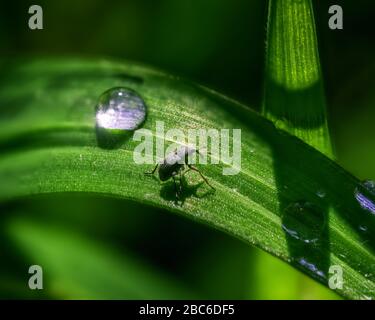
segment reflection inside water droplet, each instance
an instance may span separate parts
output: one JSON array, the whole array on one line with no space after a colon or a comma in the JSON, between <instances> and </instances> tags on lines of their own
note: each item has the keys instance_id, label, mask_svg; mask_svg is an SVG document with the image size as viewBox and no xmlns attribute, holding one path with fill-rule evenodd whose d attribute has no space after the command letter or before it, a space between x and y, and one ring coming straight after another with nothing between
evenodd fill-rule
<instances>
[{"instance_id":1,"label":"reflection inside water droplet","mask_svg":"<svg viewBox=\"0 0 375 320\"><path fill-rule=\"evenodd\" d=\"M367 180L363 182L360 185L355 188L354 195L361 208L375 215L375 182L371 180Z\"/></svg>"},{"instance_id":2,"label":"reflection inside water droplet","mask_svg":"<svg viewBox=\"0 0 375 320\"><path fill-rule=\"evenodd\" d=\"M288 236L301 241L307 244L314 244L318 242L322 235L324 229L325 223L325 216L323 212L320 208L313 204L309 202L305 201L299 201L289 204L285 209L283 215L282 223L282 227Z\"/></svg>"},{"instance_id":3,"label":"reflection inside water droplet","mask_svg":"<svg viewBox=\"0 0 375 320\"><path fill-rule=\"evenodd\" d=\"M131 131L136 129L144 122L146 115L146 105L140 96L134 91L130 89L122 87L115 87L104 92L99 98L99 99L96 111L96 122L98 127L105 129Z\"/></svg>"}]
</instances>

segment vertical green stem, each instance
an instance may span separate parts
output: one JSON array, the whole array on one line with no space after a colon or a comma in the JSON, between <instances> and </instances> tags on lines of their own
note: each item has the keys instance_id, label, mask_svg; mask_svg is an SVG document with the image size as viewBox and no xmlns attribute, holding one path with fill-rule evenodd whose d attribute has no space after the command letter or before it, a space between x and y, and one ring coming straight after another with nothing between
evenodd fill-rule
<instances>
[{"instance_id":1,"label":"vertical green stem","mask_svg":"<svg viewBox=\"0 0 375 320\"><path fill-rule=\"evenodd\" d=\"M318 48L313 11L311 0L269 0L269 6L267 32L267 46L263 108L262 112L266 117L275 122L276 126L300 138L328 156L332 157L332 151L327 122L327 116L322 77L319 60Z\"/></svg>"}]
</instances>

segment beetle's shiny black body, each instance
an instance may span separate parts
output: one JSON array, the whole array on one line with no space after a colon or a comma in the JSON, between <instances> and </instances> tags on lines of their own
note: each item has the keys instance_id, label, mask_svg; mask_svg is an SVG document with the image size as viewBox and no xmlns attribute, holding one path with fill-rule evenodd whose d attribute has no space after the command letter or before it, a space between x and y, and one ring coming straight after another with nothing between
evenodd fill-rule
<instances>
[{"instance_id":1,"label":"beetle's shiny black body","mask_svg":"<svg viewBox=\"0 0 375 320\"><path fill-rule=\"evenodd\" d=\"M173 177L176 192L176 196L178 199L182 191L182 187L181 180L185 173L191 170L198 172L207 184L214 190L215 189L208 181L199 170L188 163L189 155L195 153L200 153L196 149L186 146L182 146L175 151L171 153L166 156L162 163L156 165L152 172L147 172L144 174L154 174L157 168L159 167L158 171L159 179L162 181L166 181ZM178 174L180 176L180 180L179 189L177 187L175 178ZM188 169L184 171L186 165Z\"/></svg>"},{"instance_id":2,"label":"beetle's shiny black body","mask_svg":"<svg viewBox=\"0 0 375 320\"><path fill-rule=\"evenodd\" d=\"M172 177L177 175L178 173L184 169L185 166L186 165L177 163L170 165L164 162L163 163L159 165L158 174L160 180L162 181L166 181Z\"/></svg>"}]
</instances>

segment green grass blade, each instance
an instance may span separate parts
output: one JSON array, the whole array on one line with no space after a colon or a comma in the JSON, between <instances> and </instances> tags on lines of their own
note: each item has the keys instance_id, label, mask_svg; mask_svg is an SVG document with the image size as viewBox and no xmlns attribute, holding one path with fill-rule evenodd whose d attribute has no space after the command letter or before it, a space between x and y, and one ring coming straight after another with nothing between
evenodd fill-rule
<instances>
[{"instance_id":1,"label":"green grass blade","mask_svg":"<svg viewBox=\"0 0 375 320\"><path fill-rule=\"evenodd\" d=\"M46 224L36 223L26 219L16 218L7 223L6 231L9 236L27 257L30 262L35 262L44 269L44 288L52 298L65 299L146 299L187 299L195 297L187 290L182 290L180 285L168 275L147 266L122 249L120 253L100 243L96 243L87 238L65 229L51 226ZM25 291L30 289L25 287Z\"/></svg>"},{"instance_id":2,"label":"green grass blade","mask_svg":"<svg viewBox=\"0 0 375 320\"><path fill-rule=\"evenodd\" d=\"M267 46L263 110L263 114L275 123L279 128L287 131L303 140L328 156L332 158L332 149L328 130L326 109L319 58L313 11L311 0L270 0L269 5L267 33Z\"/></svg>"},{"instance_id":3,"label":"green grass blade","mask_svg":"<svg viewBox=\"0 0 375 320\"><path fill-rule=\"evenodd\" d=\"M332 158L332 151L326 118L326 110L319 59L312 5L311 0L293 1L285 0L277 1L269 0L268 11L266 63L264 89L263 114L274 122L278 128L285 130L298 137ZM295 282L295 290L300 290L303 279L297 273L291 273L288 277L291 283ZM281 177L277 179L281 188L285 183ZM293 256L294 246L290 243L290 252ZM265 281L278 281L276 280L266 279ZM325 230L324 234L328 234L328 230ZM285 202L282 206L288 206ZM259 256L260 261L263 256ZM323 259L328 260L328 256Z\"/></svg>"},{"instance_id":4,"label":"green grass blade","mask_svg":"<svg viewBox=\"0 0 375 320\"><path fill-rule=\"evenodd\" d=\"M360 182L322 154L300 140L275 128L272 123L244 106L209 90L150 69L132 64L122 64L105 61L47 60L15 65L4 71L0 95L1 116L0 123L0 144L2 151L0 162L0 199L4 201L28 195L58 192L86 192L128 199L175 212L224 231L250 244L255 245L289 263L327 286L330 265L340 265L344 273L344 286L336 292L350 298L374 298L375 286L375 261L374 257L375 227L374 215L360 208L353 192ZM188 177L189 188L185 192L186 198L183 205L176 205L174 201L173 183L169 182L162 184L144 175L151 165L136 165L133 160L133 151L137 143L128 138L118 149L100 149L97 143L94 108L98 97L102 92L113 86L127 86L137 91L144 99L150 110L144 128L154 129L156 120L164 120L166 128L242 128L242 165L239 175L227 176L222 175L223 165L200 166L203 172L218 191L214 194L207 194L207 189L194 174ZM327 224L328 235L323 235L317 243L307 244L287 236L282 227L285 206L300 200L312 202L320 214L306 213L308 221L296 221L299 232L308 232L310 225Z\"/></svg>"}]
</instances>

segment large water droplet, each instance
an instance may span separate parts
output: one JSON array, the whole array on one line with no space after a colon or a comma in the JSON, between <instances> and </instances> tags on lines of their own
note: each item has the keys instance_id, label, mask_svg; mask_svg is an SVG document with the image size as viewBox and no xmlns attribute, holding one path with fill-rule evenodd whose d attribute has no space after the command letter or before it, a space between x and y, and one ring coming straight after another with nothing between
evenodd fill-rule
<instances>
[{"instance_id":1,"label":"large water droplet","mask_svg":"<svg viewBox=\"0 0 375 320\"><path fill-rule=\"evenodd\" d=\"M99 99L96 111L96 118L97 126L104 129L113 130L118 130L131 131L137 129L142 124L145 119L147 110L144 102L140 96L134 91L130 89L122 87L115 87L104 92L99 98Z\"/></svg>"},{"instance_id":2,"label":"large water droplet","mask_svg":"<svg viewBox=\"0 0 375 320\"><path fill-rule=\"evenodd\" d=\"M375 215L375 182L371 180L367 180L363 182L360 185L355 188L354 195L361 208Z\"/></svg>"},{"instance_id":3,"label":"large water droplet","mask_svg":"<svg viewBox=\"0 0 375 320\"><path fill-rule=\"evenodd\" d=\"M307 201L299 201L289 204L285 209L283 214L282 223L282 229L286 232L288 236L301 241L307 244L313 244L318 242L322 235L324 229L325 223L325 217L324 212L320 208L313 204Z\"/></svg>"}]
</instances>

